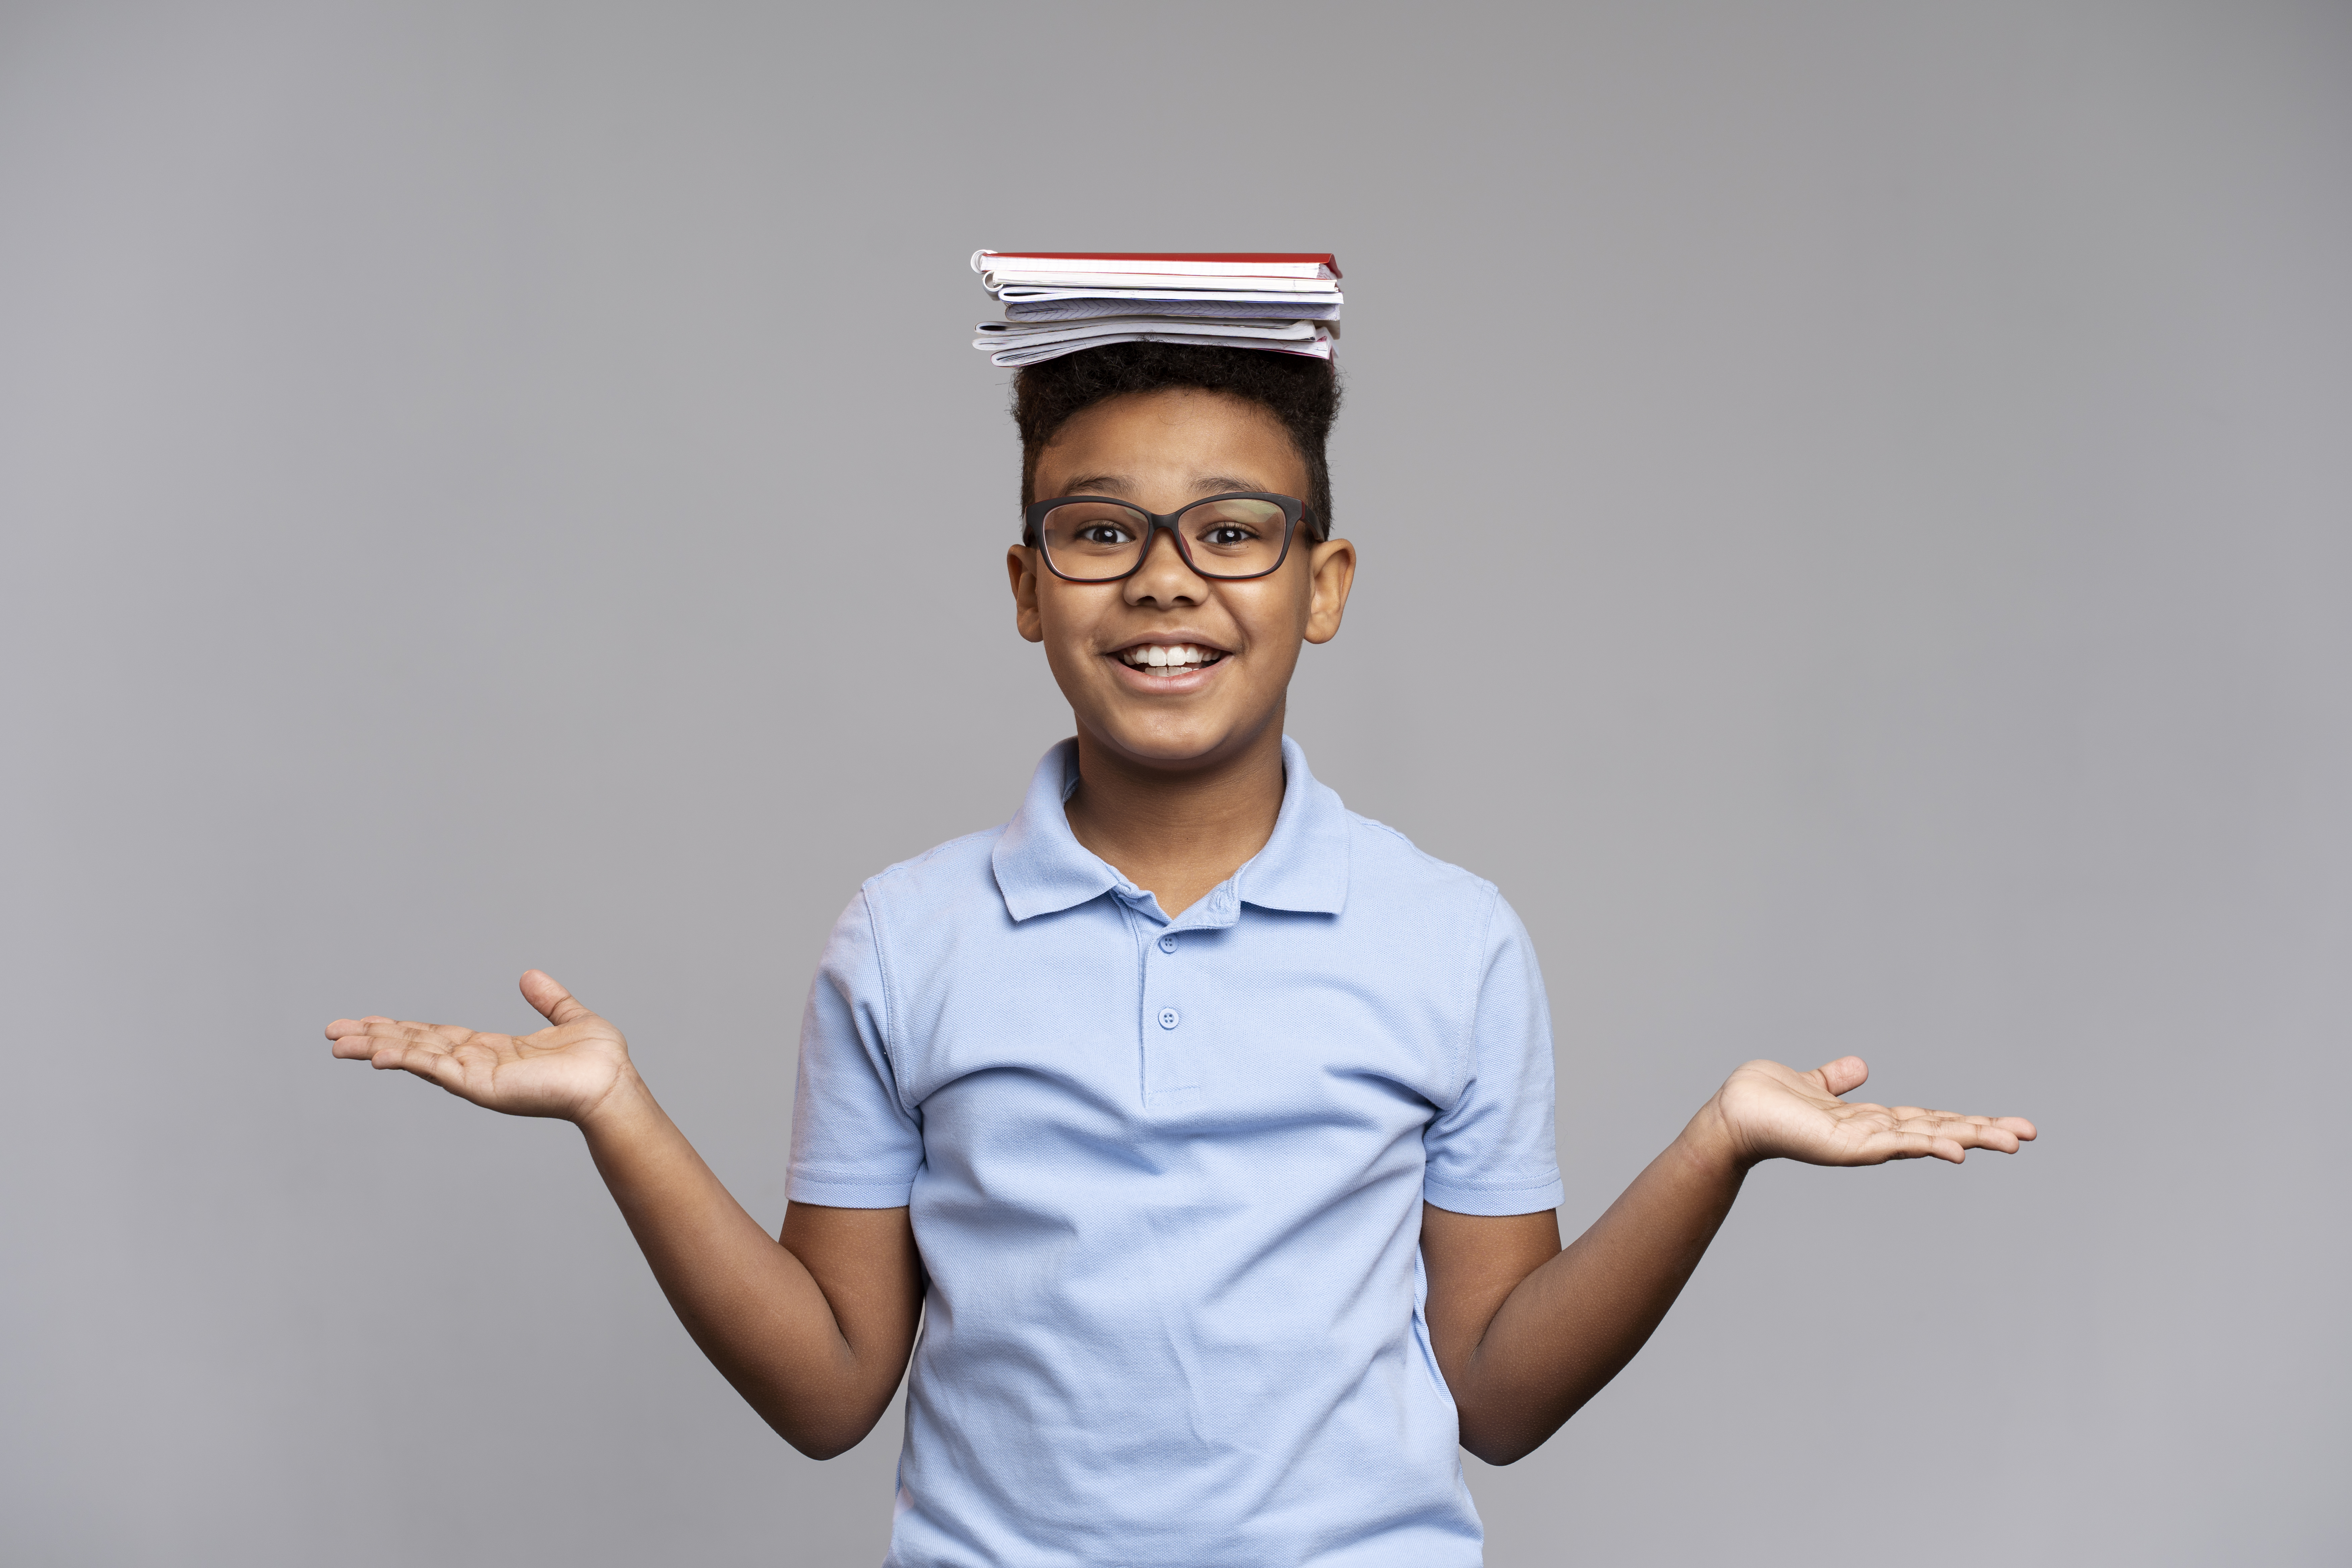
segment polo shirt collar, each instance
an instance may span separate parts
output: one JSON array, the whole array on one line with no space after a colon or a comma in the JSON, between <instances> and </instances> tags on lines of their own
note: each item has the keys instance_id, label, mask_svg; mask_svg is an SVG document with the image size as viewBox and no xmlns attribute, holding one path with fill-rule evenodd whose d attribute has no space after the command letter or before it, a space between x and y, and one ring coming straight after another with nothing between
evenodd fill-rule
<instances>
[{"instance_id":1,"label":"polo shirt collar","mask_svg":"<svg viewBox=\"0 0 2352 1568\"><path fill-rule=\"evenodd\" d=\"M1285 795L1275 829L1266 845L1234 878L1240 900L1263 908L1299 912L1339 914L1344 906L1349 885L1349 837L1347 813L1336 793L1313 778L1302 748L1286 734L1282 743L1286 777Z\"/></svg>"},{"instance_id":2,"label":"polo shirt collar","mask_svg":"<svg viewBox=\"0 0 2352 1568\"><path fill-rule=\"evenodd\" d=\"M1010 915L1016 921L1076 906L1120 885L1120 879L1109 866L1078 842L1068 826L1064 803L1078 784L1076 741L1073 738L1058 743L1045 753L1034 771L1022 807L1000 836L992 852L992 866Z\"/></svg>"},{"instance_id":3,"label":"polo shirt collar","mask_svg":"<svg viewBox=\"0 0 2352 1568\"><path fill-rule=\"evenodd\" d=\"M1274 832L1264 848L1195 910L1187 910L1183 924L1230 924L1241 902L1276 910L1337 914L1344 907L1349 878L1349 837L1346 813L1336 793L1314 780L1301 748L1286 735L1281 743L1286 784ZM1113 868L1076 840L1068 825L1064 805L1078 783L1076 742L1070 738L1048 750L1034 773L1021 809L1007 826L992 852L992 866L1008 911L1015 921L1075 907L1126 885Z\"/></svg>"}]
</instances>

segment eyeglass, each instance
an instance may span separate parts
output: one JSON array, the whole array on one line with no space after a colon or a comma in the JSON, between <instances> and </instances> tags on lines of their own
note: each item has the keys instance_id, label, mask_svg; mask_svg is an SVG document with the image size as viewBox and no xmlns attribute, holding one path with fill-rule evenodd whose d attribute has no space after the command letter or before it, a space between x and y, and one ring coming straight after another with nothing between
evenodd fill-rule
<instances>
[{"instance_id":1,"label":"eyeglass","mask_svg":"<svg viewBox=\"0 0 2352 1568\"><path fill-rule=\"evenodd\" d=\"M1125 579L1141 568L1155 530L1167 529L1187 566L1202 578L1241 581L1268 575L1283 565L1294 532L1302 520L1312 521L1307 507L1297 498L1265 492L1234 492L1202 499L1168 514L1156 514L1109 498L1077 496L1044 499L1024 509L1024 541L1041 546L1050 570L1067 582L1100 583Z\"/></svg>"}]
</instances>

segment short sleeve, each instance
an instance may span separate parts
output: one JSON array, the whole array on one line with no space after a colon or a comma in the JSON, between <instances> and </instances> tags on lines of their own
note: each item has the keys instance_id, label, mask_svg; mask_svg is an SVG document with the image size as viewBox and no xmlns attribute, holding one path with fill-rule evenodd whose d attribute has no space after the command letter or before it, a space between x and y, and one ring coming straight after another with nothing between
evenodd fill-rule
<instances>
[{"instance_id":1,"label":"short sleeve","mask_svg":"<svg viewBox=\"0 0 2352 1568\"><path fill-rule=\"evenodd\" d=\"M1467 1079L1457 1100L1431 1121L1424 1133L1424 1196L1432 1205L1478 1216L1516 1215L1558 1207L1564 1195L1557 1162L1552 1045L1548 1005L1532 943L1515 911L1497 895L1494 900L1477 966Z\"/></svg>"},{"instance_id":2,"label":"short sleeve","mask_svg":"<svg viewBox=\"0 0 2352 1568\"><path fill-rule=\"evenodd\" d=\"M794 1104L787 1196L793 1202L837 1207L886 1208L906 1205L924 1154L919 1122L902 1104L887 1045L883 970L867 898L861 890L838 920L829 938L803 1016Z\"/></svg>"}]
</instances>

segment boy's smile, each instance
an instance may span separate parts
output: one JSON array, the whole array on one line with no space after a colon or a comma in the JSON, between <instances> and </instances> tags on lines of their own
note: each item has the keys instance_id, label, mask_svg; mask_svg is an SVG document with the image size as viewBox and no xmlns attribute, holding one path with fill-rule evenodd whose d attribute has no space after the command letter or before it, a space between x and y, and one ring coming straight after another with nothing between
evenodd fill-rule
<instances>
[{"instance_id":1,"label":"boy's smile","mask_svg":"<svg viewBox=\"0 0 2352 1568\"><path fill-rule=\"evenodd\" d=\"M1226 657L1226 650L1181 631L1150 635L1112 651L1110 655L1134 678L1128 684L1136 690L1158 693L1200 690Z\"/></svg>"},{"instance_id":2,"label":"boy's smile","mask_svg":"<svg viewBox=\"0 0 2352 1568\"><path fill-rule=\"evenodd\" d=\"M1303 641L1326 642L1337 632L1352 577L1353 549L1343 541L1314 542L1302 522L1279 569L1265 576L1242 580L1204 578L1188 563L1165 529L1152 530L1143 563L1131 576L1109 583L1072 583L1054 575L1033 545L1013 546L1008 564L1020 634L1042 644L1085 738L1134 764L1184 773L1230 763L1255 745L1278 741L1284 696ZM1031 486L1035 496L1102 495L1164 514L1206 497L1243 491L1304 497L1308 485L1306 464L1279 421L1258 405L1220 393L1172 389L1108 399L1071 417L1039 457Z\"/></svg>"}]
</instances>

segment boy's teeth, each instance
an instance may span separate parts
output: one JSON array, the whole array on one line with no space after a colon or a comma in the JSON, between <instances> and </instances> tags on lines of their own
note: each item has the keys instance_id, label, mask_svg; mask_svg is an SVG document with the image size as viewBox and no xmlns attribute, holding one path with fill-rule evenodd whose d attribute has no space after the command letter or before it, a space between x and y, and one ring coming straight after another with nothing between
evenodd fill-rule
<instances>
[{"instance_id":1,"label":"boy's teeth","mask_svg":"<svg viewBox=\"0 0 2352 1568\"><path fill-rule=\"evenodd\" d=\"M1153 668L1185 668L1213 662L1218 656L1213 650L1191 645L1174 647L1154 645L1125 650L1123 657L1132 667Z\"/></svg>"}]
</instances>

